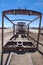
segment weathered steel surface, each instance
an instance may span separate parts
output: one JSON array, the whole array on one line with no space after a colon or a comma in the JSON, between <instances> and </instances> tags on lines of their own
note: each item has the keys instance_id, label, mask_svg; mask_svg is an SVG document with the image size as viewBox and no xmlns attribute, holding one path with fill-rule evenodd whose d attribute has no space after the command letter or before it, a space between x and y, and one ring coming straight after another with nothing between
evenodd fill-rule
<instances>
[{"instance_id":1,"label":"weathered steel surface","mask_svg":"<svg viewBox=\"0 0 43 65\"><path fill-rule=\"evenodd\" d=\"M2 56L1 56L1 65L3 65L3 54L5 54L3 53L4 50L7 50L8 52L13 49L14 50L13 46L12 48L11 47L6 49L6 47L3 47L3 42L4 42L4 17L9 20L13 25L16 25L6 16L6 14L14 14L15 16L16 14L20 14L20 15L22 14L22 15L36 15L36 16L39 16L32 21L33 22L38 19L38 17L40 18L40 22L39 22L39 32L38 31L37 48L38 48L39 38L40 37L40 28L41 28L41 16L43 15L40 12L37 12L37 11L32 11L32 10L25 10L25 9L7 10L7 11L4 11L2 12ZM28 65L31 65L31 64L28 64ZM12 40L13 37L11 39ZM16 37L17 38L17 36ZM4 49L5 48L5 49ZM11 49L10 48L11 48ZM25 64L24 64L25 65ZM27 64L26 64L27 65Z\"/></svg>"},{"instance_id":2,"label":"weathered steel surface","mask_svg":"<svg viewBox=\"0 0 43 65\"><path fill-rule=\"evenodd\" d=\"M41 14L41 13L36 11L30 10L21 9L17 9L15 10L11 10L3 11L4 14L20 14L25 15L23 14L28 15L36 15L40 16Z\"/></svg>"}]
</instances>

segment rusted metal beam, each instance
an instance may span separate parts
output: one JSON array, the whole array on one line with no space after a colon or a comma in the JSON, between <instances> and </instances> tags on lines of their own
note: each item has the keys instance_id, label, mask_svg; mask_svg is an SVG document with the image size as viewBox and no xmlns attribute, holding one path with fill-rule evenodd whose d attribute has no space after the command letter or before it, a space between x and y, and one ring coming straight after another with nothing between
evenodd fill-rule
<instances>
[{"instance_id":1,"label":"rusted metal beam","mask_svg":"<svg viewBox=\"0 0 43 65\"><path fill-rule=\"evenodd\" d=\"M8 60L10 55L10 52L7 57L7 59L5 63L5 65L7 65Z\"/></svg>"},{"instance_id":2,"label":"rusted metal beam","mask_svg":"<svg viewBox=\"0 0 43 65\"><path fill-rule=\"evenodd\" d=\"M9 65L10 63L11 58L13 53L12 52L8 54L7 61L6 59L5 65Z\"/></svg>"},{"instance_id":3,"label":"rusted metal beam","mask_svg":"<svg viewBox=\"0 0 43 65\"><path fill-rule=\"evenodd\" d=\"M15 14L13 15L17 14L28 15L37 15L38 17L31 21L29 22L31 23L35 21L40 17L39 28L37 41L37 49L38 47L40 34L41 21L41 15L43 15L39 12L30 10L21 9L17 9L15 10L11 10L3 11L2 14L2 48L1 61L1 65L3 65L3 56L4 52L8 53L6 52L11 52L15 50L15 47L8 47L10 48L6 47L3 47L4 35L4 17L8 20L14 25L16 25L5 15L8 14ZM28 19L28 21L29 21L29 20ZM18 46L18 48L19 48L19 47ZM21 47L20 46L20 48L21 48ZM22 46L22 48L23 48L23 47ZM8 57L9 59L9 56ZM9 65L9 62L8 63Z\"/></svg>"},{"instance_id":4,"label":"rusted metal beam","mask_svg":"<svg viewBox=\"0 0 43 65\"><path fill-rule=\"evenodd\" d=\"M29 35L29 23L28 25L28 37Z\"/></svg>"},{"instance_id":5,"label":"rusted metal beam","mask_svg":"<svg viewBox=\"0 0 43 65\"><path fill-rule=\"evenodd\" d=\"M14 20L10 20L13 21L24 21L33 22L31 20L21 19L16 19Z\"/></svg>"},{"instance_id":6,"label":"rusted metal beam","mask_svg":"<svg viewBox=\"0 0 43 65\"><path fill-rule=\"evenodd\" d=\"M32 20L29 24L30 24L40 18L41 17L36 17L36 18Z\"/></svg>"},{"instance_id":7,"label":"rusted metal beam","mask_svg":"<svg viewBox=\"0 0 43 65\"><path fill-rule=\"evenodd\" d=\"M40 18L38 17L36 17L36 18L31 21L33 22L35 21Z\"/></svg>"},{"instance_id":8,"label":"rusted metal beam","mask_svg":"<svg viewBox=\"0 0 43 65\"><path fill-rule=\"evenodd\" d=\"M13 36L15 32L15 25L13 25Z\"/></svg>"},{"instance_id":9,"label":"rusted metal beam","mask_svg":"<svg viewBox=\"0 0 43 65\"><path fill-rule=\"evenodd\" d=\"M15 25L5 14L4 16L6 19L7 17L7 21L8 20L14 25Z\"/></svg>"},{"instance_id":10,"label":"rusted metal beam","mask_svg":"<svg viewBox=\"0 0 43 65\"><path fill-rule=\"evenodd\" d=\"M3 47L4 39L4 15L2 13L2 49L3 51Z\"/></svg>"},{"instance_id":11,"label":"rusted metal beam","mask_svg":"<svg viewBox=\"0 0 43 65\"><path fill-rule=\"evenodd\" d=\"M2 12L2 49L1 60L1 65L3 65L3 50L4 38L4 16Z\"/></svg>"},{"instance_id":12,"label":"rusted metal beam","mask_svg":"<svg viewBox=\"0 0 43 65\"><path fill-rule=\"evenodd\" d=\"M41 13L36 11L23 9L14 9L16 10L11 10L3 11L4 14L13 14L13 15L17 14L28 15L34 15L41 16Z\"/></svg>"},{"instance_id":13,"label":"rusted metal beam","mask_svg":"<svg viewBox=\"0 0 43 65\"><path fill-rule=\"evenodd\" d=\"M37 49L38 47L40 35L41 24L41 20L42 16L40 16L39 28L38 34L37 43Z\"/></svg>"}]
</instances>

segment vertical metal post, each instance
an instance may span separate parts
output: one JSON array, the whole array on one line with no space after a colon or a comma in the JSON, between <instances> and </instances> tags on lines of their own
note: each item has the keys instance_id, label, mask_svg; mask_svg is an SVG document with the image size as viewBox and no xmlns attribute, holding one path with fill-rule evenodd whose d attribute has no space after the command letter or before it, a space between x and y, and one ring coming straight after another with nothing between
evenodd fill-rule
<instances>
[{"instance_id":1,"label":"vertical metal post","mask_svg":"<svg viewBox=\"0 0 43 65\"><path fill-rule=\"evenodd\" d=\"M29 36L29 24L26 26L28 26L27 29L27 36Z\"/></svg>"},{"instance_id":2,"label":"vertical metal post","mask_svg":"<svg viewBox=\"0 0 43 65\"><path fill-rule=\"evenodd\" d=\"M28 37L29 35L29 24L28 24L27 35Z\"/></svg>"},{"instance_id":3,"label":"vertical metal post","mask_svg":"<svg viewBox=\"0 0 43 65\"><path fill-rule=\"evenodd\" d=\"M38 48L39 40L40 34L41 22L41 20L42 16L40 16L39 28L38 33L37 44L37 50Z\"/></svg>"},{"instance_id":4,"label":"vertical metal post","mask_svg":"<svg viewBox=\"0 0 43 65\"><path fill-rule=\"evenodd\" d=\"M15 32L15 25L13 23L13 36Z\"/></svg>"},{"instance_id":5,"label":"vertical metal post","mask_svg":"<svg viewBox=\"0 0 43 65\"><path fill-rule=\"evenodd\" d=\"M4 37L4 16L2 12L2 49L1 60L1 65L3 65L3 49Z\"/></svg>"}]
</instances>

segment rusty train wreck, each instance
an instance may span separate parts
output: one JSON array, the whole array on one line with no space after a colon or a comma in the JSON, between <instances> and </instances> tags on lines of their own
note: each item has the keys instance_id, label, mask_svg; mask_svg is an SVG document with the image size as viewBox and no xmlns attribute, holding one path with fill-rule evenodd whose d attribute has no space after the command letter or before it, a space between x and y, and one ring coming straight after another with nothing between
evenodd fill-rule
<instances>
[{"instance_id":1,"label":"rusty train wreck","mask_svg":"<svg viewBox=\"0 0 43 65\"><path fill-rule=\"evenodd\" d=\"M3 54L5 53L9 53L8 58L9 59L10 52L15 52L17 50L21 49L27 51L25 50L29 50L33 49L31 50L37 49L38 51L38 47L40 34L41 23L42 13L35 11L31 10L19 9L14 9L16 10L11 10L3 11L2 14L2 52L1 61L1 65L3 65ZM20 15L18 14L23 15L29 15L29 16L33 15L38 16L36 18L31 21L32 20L24 20L30 22L28 25L28 29L26 34L24 35L25 34L19 34L20 31L21 33L21 30L19 28L17 33L16 31L16 35L15 33L6 44L7 45L3 46L4 42L4 17L10 22L13 24L14 28L13 34L15 31L15 26L18 26L12 21L16 21L14 20L10 20L7 16L6 14L13 15ZM39 24L39 28L38 32L37 41L35 40L33 41L37 42L37 45L34 45L31 41L30 42L28 38L32 38L29 36L29 24L30 24L38 19L40 19ZM25 36L26 40L15 40L19 37L18 36L21 38L24 38ZM25 31L24 29L24 31L22 30L22 33L26 32ZM6 61L5 65L8 63ZM12 45L11 47L9 46ZM20 20L20 19L19 18L19 20ZM13 41L13 39L14 39L14 40ZM30 46L32 47L29 47Z\"/></svg>"}]
</instances>

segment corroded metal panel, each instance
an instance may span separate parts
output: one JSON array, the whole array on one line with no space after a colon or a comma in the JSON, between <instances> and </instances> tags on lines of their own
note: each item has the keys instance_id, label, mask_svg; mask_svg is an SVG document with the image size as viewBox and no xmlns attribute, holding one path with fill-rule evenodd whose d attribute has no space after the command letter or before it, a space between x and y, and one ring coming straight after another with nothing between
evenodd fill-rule
<instances>
[{"instance_id":1,"label":"corroded metal panel","mask_svg":"<svg viewBox=\"0 0 43 65\"><path fill-rule=\"evenodd\" d=\"M21 9L17 9L15 10L11 10L3 11L4 14L17 14L28 15L34 15L41 16L41 13L36 11L30 10Z\"/></svg>"}]
</instances>

